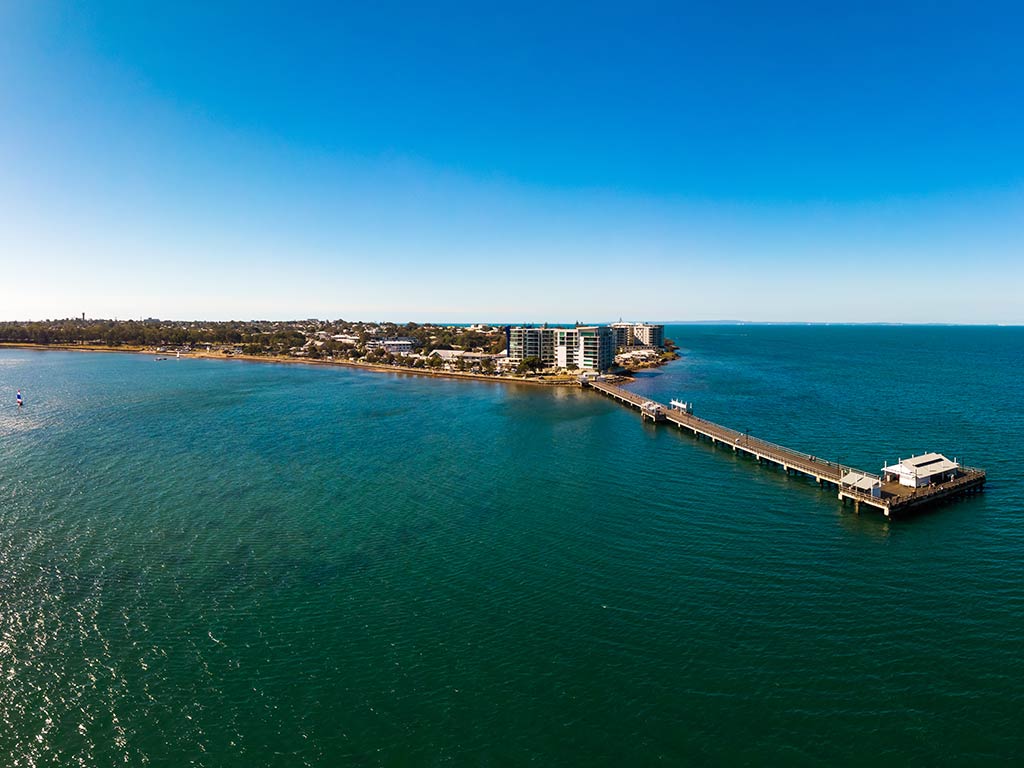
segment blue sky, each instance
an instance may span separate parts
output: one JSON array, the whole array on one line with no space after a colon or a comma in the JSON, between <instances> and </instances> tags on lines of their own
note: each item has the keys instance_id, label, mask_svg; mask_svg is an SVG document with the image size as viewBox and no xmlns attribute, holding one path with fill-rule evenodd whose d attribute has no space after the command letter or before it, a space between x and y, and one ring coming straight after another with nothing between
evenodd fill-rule
<instances>
[{"instance_id":1,"label":"blue sky","mask_svg":"<svg viewBox=\"0 0 1024 768\"><path fill-rule=\"evenodd\" d=\"M191 318L343 317L347 319L541 321L734 318L764 321L1023 323L1024 291L1024 11L999 3L709 4L323 4L176 4L15 2L0 4L0 217L0 319L88 316Z\"/></svg>"}]
</instances>

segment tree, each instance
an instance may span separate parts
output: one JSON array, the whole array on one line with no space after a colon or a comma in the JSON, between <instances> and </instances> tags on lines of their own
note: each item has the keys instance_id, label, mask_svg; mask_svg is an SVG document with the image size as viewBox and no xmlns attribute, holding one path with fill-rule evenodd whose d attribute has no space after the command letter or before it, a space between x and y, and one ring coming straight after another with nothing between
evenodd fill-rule
<instances>
[{"instance_id":1,"label":"tree","mask_svg":"<svg viewBox=\"0 0 1024 768\"><path fill-rule=\"evenodd\" d=\"M541 360L535 356L529 356L522 360L517 367L517 372L521 373L525 373L529 370L534 372L540 369L543 365Z\"/></svg>"}]
</instances>

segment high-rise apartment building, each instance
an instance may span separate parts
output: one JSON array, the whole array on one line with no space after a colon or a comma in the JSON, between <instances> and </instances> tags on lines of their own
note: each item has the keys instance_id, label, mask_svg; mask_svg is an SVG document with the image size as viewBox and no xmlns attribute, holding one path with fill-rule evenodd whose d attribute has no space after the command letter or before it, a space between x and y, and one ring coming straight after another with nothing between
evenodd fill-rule
<instances>
[{"instance_id":1,"label":"high-rise apartment building","mask_svg":"<svg viewBox=\"0 0 1024 768\"><path fill-rule=\"evenodd\" d=\"M535 357L545 366L556 366L560 368L605 371L614 365L615 341L611 328L607 326L579 326L572 328L532 327L510 327L508 353L510 364L517 365L526 358Z\"/></svg>"},{"instance_id":2,"label":"high-rise apartment building","mask_svg":"<svg viewBox=\"0 0 1024 768\"><path fill-rule=\"evenodd\" d=\"M615 352L614 335L609 326L582 326L576 328L578 341L577 354L577 366L582 370L605 371L614 365Z\"/></svg>"},{"instance_id":3,"label":"high-rise apartment building","mask_svg":"<svg viewBox=\"0 0 1024 768\"><path fill-rule=\"evenodd\" d=\"M664 326L660 324L617 322L610 326L614 335L614 342L616 349L621 349L638 346L660 347L664 346Z\"/></svg>"},{"instance_id":4,"label":"high-rise apartment building","mask_svg":"<svg viewBox=\"0 0 1024 768\"><path fill-rule=\"evenodd\" d=\"M664 347L664 325L659 324L638 323L634 325L634 335L635 343L640 346Z\"/></svg>"}]
</instances>

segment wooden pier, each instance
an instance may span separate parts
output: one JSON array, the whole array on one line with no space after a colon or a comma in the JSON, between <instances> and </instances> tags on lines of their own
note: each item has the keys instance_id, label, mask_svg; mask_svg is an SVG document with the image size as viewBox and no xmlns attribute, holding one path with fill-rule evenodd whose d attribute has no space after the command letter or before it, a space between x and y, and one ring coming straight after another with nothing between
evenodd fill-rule
<instances>
[{"instance_id":1,"label":"wooden pier","mask_svg":"<svg viewBox=\"0 0 1024 768\"><path fill-rule=\"evenodd\" d=\"M956 496L982 490L986 477L984 470L961 466L949 481L918 488L909 488L868 473L808 454L796 451L698 417L682 409L669 407L610 383L590 378L581 378L581 384L613 398L623 404L640 411L642 419L673 424L681 429L754 458L759 462L779 466L789 474L801 474L815 479L819 485L829 484L838 488L838 496L843 503L852 502L857 513L862 503L879 509L888 517ZM847 480L853 477L877 481L881 487L879 496L855 487Z\"/></svg>"}]
</instances>

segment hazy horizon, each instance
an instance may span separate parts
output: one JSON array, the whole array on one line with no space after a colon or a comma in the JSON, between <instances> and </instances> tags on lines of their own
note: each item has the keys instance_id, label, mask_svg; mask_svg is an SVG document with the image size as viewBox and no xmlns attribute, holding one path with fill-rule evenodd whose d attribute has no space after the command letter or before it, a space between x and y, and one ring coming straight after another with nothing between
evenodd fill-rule
<instances>
[{"instance_id":1,"label":"hazy horizon","mask_svg":"<svg viewBox=\"0 0 1024 768\"><path fill-rule=\"evenodd\" d=\"M942 326L949 327L1023 327L1024 323L998 323L914 322L848 321L843 322L791 320L763 321L736 319L723 319L667 320L655 318L634 317L614 319L586 319L578 320L526 319L502 320L479 318L467 320L441 319L397 319L386 317L367 318L317 317L227 317L223 318L201 317L190 318L178 317L161 318L150 315L143 317L86 317L85 322L136 322L157 321L167 323L199 323L203 322L220 323L258 323L262 322L281 323L298 323L312 321L331 323L341 322L375 324L391 323L399 326L411 323L418 325L452 325L461 326L478 324L493 326L540 325L571 326L577 323L581 325L605 325L617 322L651 323L669 326L694 325L721 325L725 326L748 325L855 326L895 326L918 327ZM81 315L46 318L20 318L0 319L4 323L26 323L74 321L82 321Z\"/></svg>"}]
</instances>

